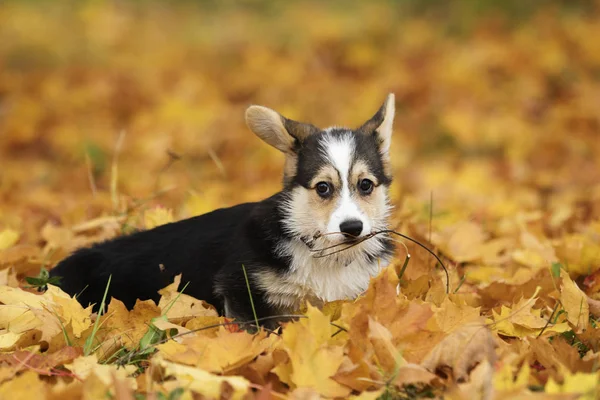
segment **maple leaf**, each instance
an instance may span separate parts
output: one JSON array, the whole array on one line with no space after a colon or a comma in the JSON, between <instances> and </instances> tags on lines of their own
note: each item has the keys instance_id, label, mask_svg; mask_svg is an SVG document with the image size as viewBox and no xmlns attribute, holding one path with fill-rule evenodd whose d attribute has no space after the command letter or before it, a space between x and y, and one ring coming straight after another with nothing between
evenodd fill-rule
<instances>
[{"instance_id":1,"label":"maple leaf","mask_svg":"<svg viewBox=\"0 0 600 400\"><path fill-rule=\"evenodd\" d=\"M91 326L92 322L90 316L92 308L91 306L85 308L75 299L68 295L59 288L52 285L48 285L48 288L42 297L51 299L54 302L53 311L59 315L65 325L70 323L75 337L77 338L81 337L82 333Z\"/></svg>"},{"instance_id":2,"label":"maple leaf","mask_svg":"<svg viewBox=\"0 0 600 400\"><path fill-rule=\"evenodd\" d=\"M581 357L577 347L569 343L562 337L553 337L551 342L545 338L537 338L534 340L529 340L531 348L532 358L538 363L545 368L549 376L557 380L562 381L564 376L574 372L593 372L594 366L598 359L598 355L590 352L587 357Z\"/></svg>"},{"instance_id":3,"label":"maple leaf","mask_svg":"<svg viewBox=\"0 0 600 400\"><path fill-rule=\"evenodd\" d=\"M173 211L169 209L160 206L144 211L144 227L147 229L151 229L156 227L162 225L169 223L174 222Z\"/></svg>"},{"instance_id":4,"label":"maple leaf","mask_svg":"<svg viewBox=\"0 0 600 400\"><path fill-rule=\"evenodd\" d=\"M152 300L142 301L138 300L130 312L122 302L116 299L112 298L109 304L107 312L103 315L101 323L105 328L103 331L107 333L103 340L115 340L126 348L131 349L137 347L140 341L147 331L149 322L154 318L160 316L160 309L156 306Z\"/></svg>"},{"instance_id":5,"label":"maple leaf","mask_svg":"<svg viewBox=\"0 0 600 400\"><path fill-rule=\"evenodd\" d=\"M5 229L1 231L0 232L0 251L3 250L7 249L11 247L15 244L16 244L19 239L20 235L18 232L11 229Z\"/></svg>"},{"instance_id":6,"label":"maple leaf","mask_svg":"<svg viewBox=\"0 0 600 400\"><path fill-rule=\"evenodd\" d=\"M508 363L505 363L494 377L494 388L499 392L512 393L520 391L528 386L530 374L530 368L528 364L524 363L515 376L512 365Z\"/></svg>"},{"instance_id":7,"label":"maple leaf","mask_svg":"<svg viewBox=\"0 0 600 400\"><path fill-rule=\"evenodd\" d=\"M309 305L306 314L307 318L288 324L282 334L282 346L289 358L287 362L276 366L273 371L284 382L294 388L312 388L323 396L332 397L344 397L350 393L350 388L341 385L332 379L343 361L344 355L343 347L332 343L333 341L331 337L335 330L330 324L329 318L316 308Z\"/></svg>"},{"instance_id":8,"label":"maple leaf","mask_svg":"<svg viewBox=\"0 0 600 400\"><path fill-rule=\"evenodd\" d=\"M479 225L472 222L461 222L453 226L447 228L439 234L434 237L434 243L440 246L451 258L457 262L461 262L474 261L480 259L483 255L483 243L487 240L487 236Z\"/></svg>"},{"instance_id":9,"label":"maple leaf","mask_svg":"<svg viewBox=\"0 0 600 400\"><path fill-rule=\"evenodd\" d=\"M585 400L590 400L597 399L600 394L600 386L597 372L592 373L582 373L568 374L564 376L564 380L561 385L551 378L548 381L545 388L546 393L551 394L563 393L568 394L579 394L578 399Z\"/></svg>"},{"instance_id":10,"label":"maple leaf","mask_svg":"<svg viewBox=\"0 0 600 400\"><path fill-rule=\"evenodd\" d=\"M459 305L450 300L450 298L446 297L440 306L434 309L435 320L440 330L443 332L449 333L462 326L480 320L480 307L473 307L466 305Z\"/></svg>"},{"instance_id":11,"label":"maple leaf","mask_svg":"<svg viewBox=\"0 0 600 400\"><path fill-rule=\"evenodd\" d=\"M371 281L370 286L365 295L354 302L344 305L339 323L349 326L347 354L351 361L346 361L335 376L335 380L360 391L373 387L373 382L385 380L397 372L397 368L408 362L419 362L422 358L443 335L436 326L434 330L427 329L433 313L429 305L410 302L402 296L398 296L396 290L398 278L392 265Z\"/></svg>"},{"instance_id":12,"label":"maple leaf","mask_svg":"<svg viewBox=\"0 0 600 400\"><path fill-rule=\"evenodd\" d=\"M492 329L502 335L514 337L524 337L529 336L534 337L539 335L543 332L549 333L553 332L558 333L565 332L570 329L567 322L553 323L541 317L541 310L533 308L537 299L538 288L531 299L523 298L511 307L502 306L499 315L494 309L492 313L494 323L491 325Z\"/></svg>"},{"instance_id":13,"label":"maple leaf","mask_svg":"<svg viewBox=\"0 0 600 400\"><path fill-rule=\"evenodd\" d=\"M578 233L566 235L557 246L557 252L565 264L568 265L568 271L575 276L583 275L587 275L600 270L600 242L598 239L598 232L594 233L593 231L587 234L580 234Z\"/></svg>"},{"instance_id":14,"label":"maple leaf","mask_svg":"<svg viewBox=\"0 0 600 400\"><path fill-rule=\"evenodd\" d=\"M567 313L567 319L572 326L578 331L582 331L587 328L589 319L589 307L587 297L571 279L568 273L561 269L560 274L562 281L560 289L560 300L562 306Z\"/></svg>"},{"instance_id":15,"label":"maple leaf","mask_svg":"<svg viewBox=\"0 0 600 400\"><path fill-rule=\"evenodd\" d=\"M163 386L169 390L173 390L179 387L186 387L198 393L211 398L219 398L225 388L229 388L229 398L234 400L244 398L250 387L250 383L245 378L234 376L218 376L201 369L170 362L161 358L152 359L154 364L164 368L166 376L175 377L174 381L163 382Z\"/></svg>"},{"instance_id":16,"label":"maple leaf","mask_svg":"<svg viewBox=\"0 0 600 400\"><path fill-rule=\"evenodd\" d=\"M277 344L278 340L277 336L268 336L263 331L257 335L252 335L244 331L232 333L222 328L215 337L200 335L192 337L183 337L180 343L169 341L157 346L159 352L158 356L170 361L197 367L210 372L226 373L236 369L248 363L267 350L272 350Z\"/></svg>"},{"instance_id":17,"label":"maple leaf","mask_svg":"<svg viewBox=\"0 0 600 400\"><path fill-rule=\"evenodd\" d=\"M68 346L64 347L53 353L49 354L38 354L28 351L18 351L13 353L0 355L0 365L8 365L11 377L13 377L19 372L29 369L39 374L52 375L55 373L54 368L60 366L77 358L83 354L82 349Z\"/></svg>"},{"instance_id":18,"label":"maple leaf","mask_svg":"<svg viewBox=\"0 0 600 400\"><path fill-rule=\"evenodd\" d=\"M81 337L83 331L91 326L91 307L85 309L74 299L62 292L59 288L49 285L48 291L41 296L18 289L4 286L0 287L0 327L7 330L0 335L0 345L4 348L10 348L27 343L32 344L39 341L51 342L54 337L62 334L65 326L70 326L75 337ZM28 338L36 342L29 342Z\"/></svg>"},{"instance_id":19,"label":"maple leaf","mask_svg":"<svg viewBox=\"0 0 600 400\"><path fill-rule=\"evenodd\" d=\"M461 382L450 388L448 395L449 400L458 398L463 399L473 399L490 400L494 398L493 375L494 372L492 364L485 361L475 365L469 373L469 380L465 382Z\"/></svg>"},{"instance_id":20,"label":"maple leaf","mask_svg":"<svg viewBox=\"0 0 600 400\"><path fill-rule=\"evenodd\" d=\"M158 291L161 296L158 306L169 321L182 325L191 319L197 317L217 317L218 314L214 308L203 301L177 291L180 285L181 275L177 275L174 279L175 282Z\"/></svg>"},{"instance_id":21,"label":"maple leaf","mask_svg":"<svg viewBox=\"0 0 600 400\"><path fill-rule=\"evenodd\" d=\"M79 378L82 379L87 379L92 376L98 379L105 388L111 386L113 380L113 376L126 381L129 387L134 389L138 387L135 380L129 376L136 371L136 367L132 365L127 365L123 367L120 367L116 365L102 364L98 364L98 359L96 355L92 355L88 356L82 356L75 359L70 363L63 365Z\"/></svg>"},{"instance_id":22,"label":"maple leaf","mask_svg":"<svg viewBox=\"0 0 600 400\"><path fill-rule=\"evenodd\" d=\"M455 330L436 345L424 359L421 364L428 370L433 372L441 368L450 368L451 376L458 382L463 382L468 380L469 374L473 366L482 363L493 364L496 359L494 339L486 325L470 323Z\"/></svg>"},{"instance_id":23,"label":"maple leaf","mask_svg":"<svg viewBox=\"0 0 600 400\"><path fill-rule=\"evenodd\" d=\"M36 373L32 371L27 371L15 378L7 381L0 385L0 398L7 399L13 398L30 399L39 398L41 394L45 392L45 387L43 382L41 381Z\"/></svg>"}]
</instances>

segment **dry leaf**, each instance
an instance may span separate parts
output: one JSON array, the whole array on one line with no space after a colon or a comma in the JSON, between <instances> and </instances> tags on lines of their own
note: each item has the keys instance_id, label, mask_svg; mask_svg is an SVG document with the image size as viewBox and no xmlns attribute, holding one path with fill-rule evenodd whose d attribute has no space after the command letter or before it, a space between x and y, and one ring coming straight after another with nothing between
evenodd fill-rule
<instances>
[{"instance_id":1,"label":"dry leaf","mask_svg":"<svg viewBox=\"0 0 600 400\"><path fill-rule=\"evenodd\" d=\"M243 399L250 387L250 383L245 379L240 377L223 377L215 375L201 369L170 362L161 358L157 358L154 362L158 365L164 368L166 376L175 377L176 381L167 381L164 385L171 390L183 386L210 398L219 398L222 392L223 384L231 388L230 399Z\"/></svg>"},{"instance_id":2,"label":"dry leaf","mask_svg":"<svg viewBox=\"0 0 600 400\"><path fill-rule=\"evenodd\" d=\"M181 275L175 277L173 283L160 290L161 297L158 305L162 312L171 322L182 325L193 318L200 317L217 317L218 315L215 309L204 301L196 299L183 293L177 291L180 285Z\"/></svg>"},{"instance_id":3,"label":"dry leaf","mask_svg":"<svg viewBox=\"0 0 600 400\"><path fill-rule=\"evenodd\" d=\"M350 392L350 388L341 385L332 379L343 361L343 347L331 343L331 336L336 329L330 325L330 319L317 309L309 305L306 318L287 325L282 335L282 345L288 355L289 359L287 363L278 365L274 370L281 380L294 388L311 388L323 396L332 397L347 396Z\"/></svg>"},{"instance_id":4,"label":"dry leaf","mask_svg":"<svg viewBox=\"0 0 600 400\"><path fill-rule=\"evenodd\" d=\"M420 364L432 373L441 368L449 368L451 372L451 376L455 381L460 382L468 381L472 370L476 365L485 363L493 365L496 358L494 340L489 330L485 325L472 323L461 327L449 335L436 345Z\"/></svg>"},{"instance_id":5,"label":"dry leaf","mask_svg":"<svg viewBox=\"0 0 600 400\"><path fill-rule=\"evenodd\" d=\"M17 231L10 229L5 229L1 231L0 232L0 251L7 249L13 246L18 242L20 235Z\"/></svg>"},{"instance_id":6,"label":"dry leaf","mask_svg":"<svg viewBox=\"0 0 600 400\"><path fill-rule=\"evenodd\" d=\"M562 278L560 299L562 305L567 313L567 318L570 324L573 325L574 329L579 332L584 330L588 327L589 313L589 307L587 297L571 279L565 271L561 269L561 278Z\"/></svg>"},{"instance_id":7,"label":"dry leaf","mask_svg":"<svg viewBox=\"0 0 600 400\"><path fill-rule=\"evenodd\" d=\"M200 368L210 372L226 373L247 364L262 353L275 347L278 340L277 336L268 336L264 333L257 335L252 335L246 332L231 333L223 328L216 337L209 337L204 335L194 336L183 336L180 344L171 340L163 344L158 345L159 356L167 360Z\"/></svg>"}]
</instances>

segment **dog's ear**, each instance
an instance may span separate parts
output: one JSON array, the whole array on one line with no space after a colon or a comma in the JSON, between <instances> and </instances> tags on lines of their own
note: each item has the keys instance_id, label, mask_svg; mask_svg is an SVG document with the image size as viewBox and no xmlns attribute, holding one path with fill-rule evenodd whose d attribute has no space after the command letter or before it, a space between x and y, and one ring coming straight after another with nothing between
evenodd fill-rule
<instances>
[{"instance_id":1,"label":"dog's ear","mask_svg":"<svg viewBox=\"0 0 600 400\"><path fill-rule=\"evenodd\" d=\"M389 159L389 153L391 142L393 127L393 123L395 111L395 97L393 93L390 93L387 97L384 103L373 117L361 126L358 130L364 134L371 135L375 135L378 142L380 152L386 161Z\"/></svg>"},{"instance_id":2,"label":"dog's ear","mask_svg":"<svg viewBox=\"0 0 600 400\"><path fill-rule=\"evenodd\" d=\"M245 117L247 126L261 139L270 145L287 154L292 154L300 143L308 136L319 131L319 129L312 125L291 120L286 118L275 111L266 107L253 105L246 110Z\"/></svg>"}]
</instances>

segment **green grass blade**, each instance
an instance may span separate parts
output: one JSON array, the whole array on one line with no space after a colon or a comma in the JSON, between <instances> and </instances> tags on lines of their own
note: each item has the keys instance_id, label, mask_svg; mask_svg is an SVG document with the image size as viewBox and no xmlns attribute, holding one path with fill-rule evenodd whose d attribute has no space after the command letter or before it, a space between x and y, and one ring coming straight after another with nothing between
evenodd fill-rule
<instances>
[{"instance_id":1,"label":"green grass blade","mask_svg":"<svg viewBox=\"0 0 600 400\"><path fill-rule=\"evenodd\" d=\"M253 314L257 328L260 329L260 325L259 324L258 319L253 300L250 286L246 270L244 264L242 264L242 267L248 291L250 302L252 308Z\"/></svg>"},{"instance_id":2,"label":"green grass blade","mask_svg":"<svg viewBox=\"0 0 600 400\"><path fill-rule=\"evenodd\" d=\"M108 291L111 281L112 275L109 276L103 297L99 310L97 318L95 322L94 327L92 333L86 340L84 347L84 355L86 356L90 355L92 351L92 347L94 339L99 327L99 323L102 315L103 315L104 309L106 303L106 299Z\"/></svg>"}]
</instances>

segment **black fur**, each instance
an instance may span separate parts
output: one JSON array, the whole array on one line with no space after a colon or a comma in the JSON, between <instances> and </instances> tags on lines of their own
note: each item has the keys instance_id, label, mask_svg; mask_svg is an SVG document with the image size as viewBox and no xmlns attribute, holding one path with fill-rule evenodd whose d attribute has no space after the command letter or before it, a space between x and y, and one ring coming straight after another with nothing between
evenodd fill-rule
<instances>
[{"instance_id":1,"label":"black fur","mask_svg":"<svg viewBox=\"0 0 600 400\"><path fill-rule=\"evenodd\" d=\"M223 311L223 297L214 292L216 286L226 288L228 300L238 319L251 320L253 315L242 268L242 263L249 273L250 284L256 309L259 316L268 316L276 313L262 299L262 292L252 283L252 271L268 268L277 272L284 272L290 260L280 258L273 253L276 241L286 236L279 223L283 217L278 206L285 194L279 193L259 203L248 203L214 211L206 214L97 244L90 248L81 249L62 261L50 271L50 276L62 276L61 288L72 296L79 293L78 300L85 306L94 302L96 311L105 291L109 275L113 275L107 296L121 300L130 310L138 299L159 301L158 290L172 282L175 275L182 274L180 289L190 281L185 293L213 304L219 311Z\"/></svg>"},{"instance_id":2,"label":"black fur","mask_svg":"<svg viewBox=\"0 0 600 400\"><path fill-rule=\"evenodd\" d=\"M326 156L321 150L323 137L325 135L319 134L308 136L303 142L297 145L296 152L298 155L298 168L295 176L288 179L287 188L299 185L309 189L309 184L319 169L328 163ZM379 153L378 139L374 133L370 134L364 134L359 130L354 132L344 128L334 128L328 132L328 135L338 136L347 135L351 135L355 142L356 147L352 164L359 160L364 161L377 180L378 184L382 184L387 186L391 184L392 180L390 176L386 175L381 157Z\"/></svg>"}]
</instances>

